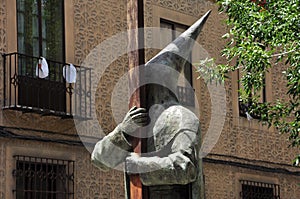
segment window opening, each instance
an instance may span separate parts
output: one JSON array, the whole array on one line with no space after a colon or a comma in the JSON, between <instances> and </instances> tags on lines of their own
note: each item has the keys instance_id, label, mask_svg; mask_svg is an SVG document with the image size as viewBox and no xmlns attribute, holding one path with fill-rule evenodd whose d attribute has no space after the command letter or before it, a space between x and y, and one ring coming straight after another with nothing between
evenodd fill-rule
<instances>
[{"instance_id":1,"label":"window opening","mask_svg":"<svg viewBox=\"0 0 300 199\"><path fill-rule=\"evenodd\" d=\"M16 187L14 191L16 199L74 199L74 161L70 160L63 160L59 159L45 158L26 156L16 155L14 157L16 161L16 166L13 172L14 178L15 176Z\"/></svg>"}]
</instances>

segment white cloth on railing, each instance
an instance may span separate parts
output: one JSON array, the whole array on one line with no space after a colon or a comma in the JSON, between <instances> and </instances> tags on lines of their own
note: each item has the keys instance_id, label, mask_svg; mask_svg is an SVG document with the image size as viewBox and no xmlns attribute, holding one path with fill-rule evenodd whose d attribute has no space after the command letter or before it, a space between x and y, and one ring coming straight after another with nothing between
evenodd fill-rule
<instances>
[{"instance_id":1,"label":"white cloth on railing","mask_svg":"<svg viewBox=\"0 0 300 199\"><path fill-rule=\"evenodd\" d=\"M63 68L63 76L65 79L67 83L75 83L76 81L76 77L77 73L76 69L73 64L69 64L71 65L65 65Z\"/></svg>"},{"instance_id":2,"label":"white cloth on railing","mask_svg":"<svg viewBox=\"0 0 300 199\"><path fill-rule=\"evenodd\" d=\"M40 78L46 78L48 76L49 72L48 64L45 58L44 57L40 57L40 58L36 67L36 76Z\"/></svg>"}]
</instances>

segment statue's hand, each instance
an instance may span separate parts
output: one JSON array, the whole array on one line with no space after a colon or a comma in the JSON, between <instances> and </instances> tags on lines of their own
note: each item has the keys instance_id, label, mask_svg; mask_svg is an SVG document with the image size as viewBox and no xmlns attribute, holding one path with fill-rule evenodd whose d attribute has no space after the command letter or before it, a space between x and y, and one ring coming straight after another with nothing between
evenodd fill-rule
<instances>
[{"instance_id":1,"label":"statue's hand","mask_svg":"<svg viewBox=\"0 0 300 199\"><path fill-rule=\"evenodd\" d=\"M136 131L137 128L141 127L146 125L148 121L148 114L145 108L138 108L135 106L134 105L128 112L120 125L122 131L126 133L126 134L130 134Z\"/></svg>"}]
</instances>

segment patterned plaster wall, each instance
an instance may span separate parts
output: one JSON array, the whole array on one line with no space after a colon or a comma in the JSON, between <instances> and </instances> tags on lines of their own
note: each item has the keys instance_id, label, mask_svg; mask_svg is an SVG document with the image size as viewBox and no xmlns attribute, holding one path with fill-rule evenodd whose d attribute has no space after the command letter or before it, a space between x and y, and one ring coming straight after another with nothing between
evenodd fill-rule
<instances>
[{"instance_id":1,"label":"patterned plaster wall","mask_svg":"<svg viewBox=\"0 0 300 199\"><path fill-rule=\"evenodd\" d=\"M280 63L275 65L274 66L272 69L272 75L271 73L272 78L272 82L270 82L272 85L274 89L272 89L273 100L274 99L280 99L284 101L287 100L288 102L289 98L287 94L287 89L286 87L287 83L287 79L283 73L282 73L287 67L282 64L284 63Z\"/></svg>"},{"instance_id":2,"label":"patterned plaster wall","mask_svg":"<svg viewBox=\"0 0 300 199\"><path fill-rule=\"evenodd\" d=\"M85 61L88 55L106 40L117 34L127 31L127 12L126 1L112 0L108 1L96 0L90 0L84 1L74 0L74 19L75 25L74 29L75 39L75 62L79 64ZM99 79L97 92L92 94L96 96L96 111L100 125L106 134L111 131L115 125L115 123L112 117L111 106L111 97L113 89L118 80L127 70L128 60L126 55L120 57L110 63L102 77L94 77ZM94 67L99 67L105 63L99 63L99 59L106 63L109 60L113 60L113 56L119 52L120 48L126 51L127 45L127 37L121 37L116 39L110 44L107 45L105 50L100 50L91 62L97 63ZM98 70L95 68L94 72Z\"/></svg>"},{"instance_id":3,"label":"patterned plaster wall","mask_svg":"<svg viewBox=\"0 0 300 199\"><path fill-rule=\"evenodd\" d=\"M300 186L298 185L299 181L299 176L276 173L266 172L243 168L218 164L205 163L204 166L205 179L205 183L206 199L213 199L220 198L240 199L239 195L240 189L239 184L239 180L244 179L255 178L255 181L262 182L274 183L280 185L280 198L284 198L295 199L300 197Z\"/></svg>"},{"instance_id":4,"label":"patterned plaster wall","mask_svg":"<svg viewBox=\"0 0 300 199\"><path fill-rule=\"evenodd\" d=\"M7 25L7 15L6 0L0 0L0 6L1 4L0 11L0 54L5 53L7 49L7 37L6 33ZM1 68L0 73L0 96L2 96L3 92L3 83L2 85L3 79L3 71ZM4 65L3 64L2 55L0 58L0 66ZM0 102L2 105L2 97L0 97Z\"/></svg>"},{"instance_id":5,"label":"patterned plaster wall","mask_svg":"<svg viewBox=\"0 0 300 199\"><path fill-rule=\"evenodd\" d=\"M0 3L1 4L0 11L0 53L1 53L5 52L7 47L6 34L6 13L7 15L6 8L6 0L1 0Z\"/></svg>"},{"instance_id":6,"label":"patterned plaster wall","mask_svg":"<svg viewBox=\"0 0 300 199\"><path fill-rule=\"evenodd\" d=\"M4 199L5 197L5 191L6 183L5 185L6 179L5 171L6 165L6 155L5 146L4 141L3 143L0 139L0 199Z\"/></svg>"},{"instance_id":7,"label":"patterned plaster wall","mask_svg":"<svg viewBox=\"0 0 300 199\"><path fill-rule=\"evenodd\" d=\"M0 8L0 54L6 52L7 45L6 36L6 19L7 15L6 4L6 0L0 0L1 7ZM5 197L5 190L6 184L5 186L6 178L5 172L6 164L6 155L4 141L3 143L0 139L0 199L4 199ZM3 70L0 70L0 82L4 82L3 81ZM3 91L3 87L2 83L0 83L0 96L2 96ZM0 66L2 66L3 65L2 60L2 55L0 58ZM0 97L0 104L2 104L2 97ZM2 117L2 114L0 111L0 121Z\"/></svg>"},{"instance_id":8,"label":"patterned plaster wall","mask_svg":"<svg viewBox=\"0 0 300 199\"><path fill-rule=\"evenodd\" d=\"M127 70L128 60L126 55L120 55L115 61L113 58L117 52L126 51L127 45L127 37L118 38L106 46L106 49L100 51L95 54L90 54L104 42L113 36L122 32L127 31L127 12L126 1L112 0L88 0L84 1L78 0L73 0L74 4L74 31L75 47L74 51L75 57L75 63L84 64L89 55L89 63L93 63L94 67L99 67L99 60L103 61L102 65L109 64L101 77L94 77L99 79L96 93L93 93L96 99L95 103L96 113L102 129L105 133L109 133L116 125L112 115L111 100L114 87L119 79ZM90 155L87 151L83 150L77 154L76 159L77 168L76 173L76 198L124 198L124 192L123 173L114 170L104 173L90 164ZM110 64L108 60L113 60ZM94 68L94 72L99 69ZM97 75L95 72L93 75Z\"/></svg>"},{"instance_id":9,"label":"patterned plaster wall","mask_svg":"<svg viewBox=\"0 0 300 199\"><path fill-rule=\"evenodd\" d=\"M76 198L88 199L93 198L105 199L108 198L124 198L124 185L123 180L124 176L123 172L117 171L112 170L108 172L103 172L99 169L92 165L91 166L90 155L87 151L81 150L77 152L75 163L76 161L76 184L75 188L76 192Z\"/></svg>"},{"instance_id":10,"label":"patterned plaster wall","mask_svg":"<svg viewBox=\"0 0 300 199\"><path fill-rule=\"evenodd\" d=\"M0 3L1 4L0 11L0 53L4 53L5 52L7 47L6 36L6 0L1 0ZM6 180L5 172L6 162L5 147L3 142L1 140L0 143L0 199L4 199L5 197L5 178ZM3 74L1 69L0 72L0 82L3 82ZM2 97L3 86L4 85L0 84L0 94ZM0 66L2 66L3 65L2 60L2 55L0 58ZM2 100L0 100L0 103L2 103Z\"/></svg>"}]
</instances>

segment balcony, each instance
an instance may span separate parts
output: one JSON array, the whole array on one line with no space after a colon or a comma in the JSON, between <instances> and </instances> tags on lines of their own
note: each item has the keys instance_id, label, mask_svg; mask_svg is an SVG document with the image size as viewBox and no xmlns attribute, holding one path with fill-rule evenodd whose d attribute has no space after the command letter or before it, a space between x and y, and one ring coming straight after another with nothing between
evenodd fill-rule
<instances>
[{"instance_id":1,"label":"balcony","mask_svg":"<svg viewBox=\"0 0 300 199\"><path fill-rule=\"evenodd\" d=\"M76 83L67 83L63 75L64 72L67 76L64 66L70 65L70 64L49 60L47 60L49 73L47 77L41 78L36 74L37 66L39 62L40 58L18 53L11 53L7 54L3 54L3 72L4 76L3 81L3 90L4 96L3 109L11 109L20 110L24 112L32 112L39 113L43 115L52 115L59 116L63 118L70 118L89 119L91 116L91 69L80 66L75 66L76 70Z\"/></svg>"}]
</instances>

